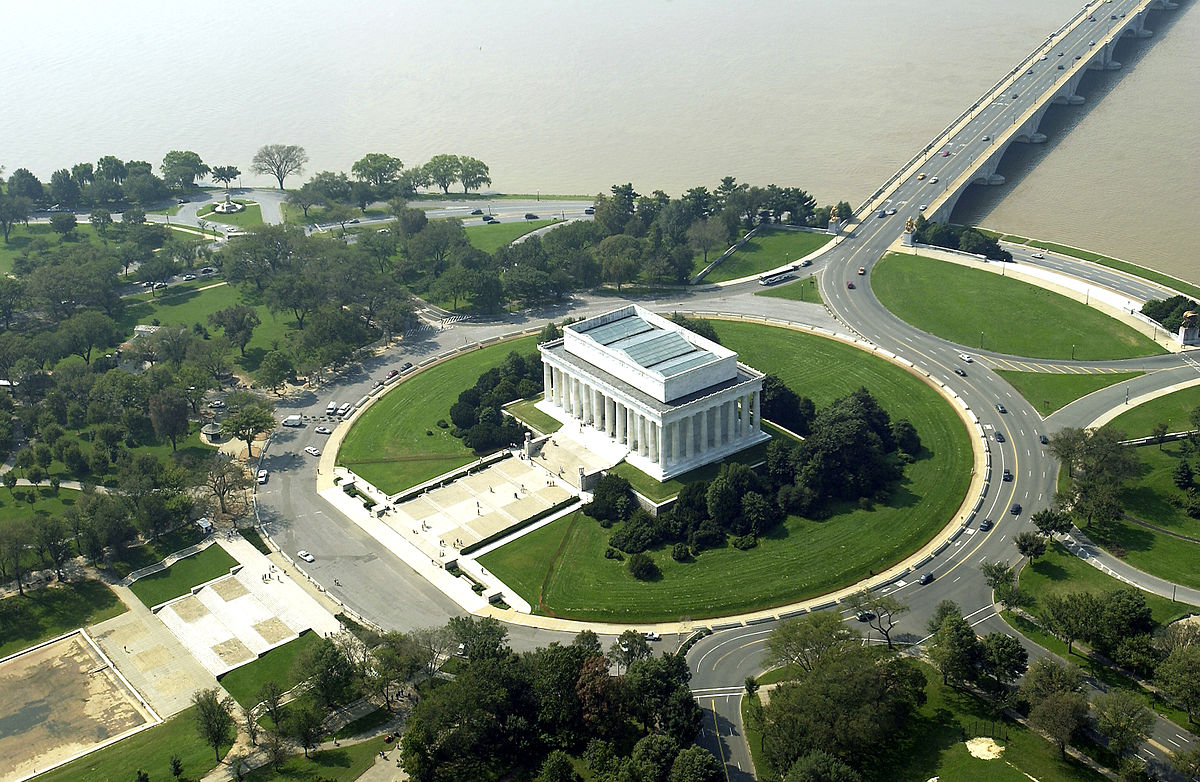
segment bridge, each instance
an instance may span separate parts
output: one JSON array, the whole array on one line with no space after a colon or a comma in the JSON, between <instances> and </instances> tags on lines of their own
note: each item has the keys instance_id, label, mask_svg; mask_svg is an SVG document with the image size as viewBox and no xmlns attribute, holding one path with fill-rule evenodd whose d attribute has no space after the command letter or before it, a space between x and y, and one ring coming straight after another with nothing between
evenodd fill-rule
<instances>
[{"instance_id":1,"label":"bridge","mask_svg":"<svg viewBox=\"0 0 1200 782\"><path fill-rule=\"evenodd\" d=\"M1088 70L1118 70L1122 65L1113 58L1116 45L1124 38L1148 38L1154 33L1146 27L1147 16L1153 11L1177 8L1170 0L1092 0L1080 12L1041 43L869 197L858 210L858 218L869 227L874 216L884 213L874 229L902 230L905 220L923 213L928 220L947 221L959 199L971 184L998 185L1006 181L998 171L1001 159L1012 143L1040 143L1047 139L1038 129L1051 105L1077 105L1085 102L1077 88Z\"/></svg>"}]
</instances>

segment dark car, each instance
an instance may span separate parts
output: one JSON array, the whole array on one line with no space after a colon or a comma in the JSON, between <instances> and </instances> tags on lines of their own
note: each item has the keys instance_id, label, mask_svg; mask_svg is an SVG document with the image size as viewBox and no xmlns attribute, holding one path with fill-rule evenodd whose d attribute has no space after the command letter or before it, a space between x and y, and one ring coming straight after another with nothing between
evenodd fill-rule
<instances>
[{"instance_id":1,"label":"dark car","mask_svg":"<svg viewBox=\"0 0 1200 782\"><path fill-rule=\"evenodd\" d=\"M1005 414L1008 412L1007 411L1004 405L997 402L995 406L998 413Z\"/></svg>"},{"instance_id":2,"label":"dark car","mask_svg":"<svg viewBox=\"0 0 1200 782\"><path fill-rule=\"evenodd\" d=\"M979 523L979 531L987 531L992 528L993 522L989 519L985 519Z\"/></svg>"},{"instance_id":3,"label":"dark car","mask_svg":"<svg viewBox=\"0 0 1200 782\"><path fill-rule=\"evenodd\" d=\"M482 209L473 209L470 214L473 215L482 215L483 213Z\"/></svg>"},{"instance_id":4,"label":"dark car","mask_svg":"<svg viewBox=\"0 0 1200 782\"><path fill-rule=\"evenodd\" d=\"M922 574L918 580L918 583L922 585L926 585L930 583L934 580L934 576L931 572L927 572Z\"/></svg>"},{"instance_id":5,"label":"dark car","mask_svg":"<svg viewBox=\"0 0 1200 782\"><path fill-rule=\"evenodd\" d=\"M1048 444L1048 438L1043 434L1039 436L1039 440L1041 444L1046 445Z\"/></svg>"},{"instance_id":6,"label":"dark car","mask_svg":"<svg viewBox=\"0 0 1200 782\"><path fill-rule=\"evenodd\" d=\"M855 284L851 281L847 281L846 286L849 289L855 289Z\"/></svg>"},{"instance_id":7,"label":"dark car","mask_svg":"<svg viewBox=\"0 0 1200 782\"><path fill-rule=\"evenodd\" d=\"M1064 66L1061 64L1060 63L1057 67L1057 69L1062 70L1064 69Z\"/></svg>"},{"instance_id":8,"label":"dark car","mask_svg":"<svg viewBox=\"0 0 1200 782\"><path fill-rule=\"evenodd\" d=\"M876 217L879 218L885 218L886 216L886 212L882 210L880 210L879 212L878 210Z\"/></svg>"},{"instance_id":9,"label":"dark car","mask_svg":"<svg viewBox=\"0 0 1200 782\"><path fill-rule=\"evenodd\" d=\"M967 377L967 373L963 370L959 368L956 368L952 371L957 375L961 377Z\"/></svg>"},{"instance_id":10,"label":"dark car","mask_svg":"<svg viewBox=\"0 0 1200 782\"><path fill-rule=\"evenodd\" d=\"M856 619L861 622L867 622L875 618L875 614L870 611L858 611L855 615Z\"/></svg>"},{"instance_id":11,"label":"dark car","mask_svg":"<svg viewBox=\"0 0 1200 782\"><path fill-rule=\"evenodd\" d=\"M584 210L584 214L587 215L593 215L595 211L593 207L586 207Z\"/></svg>"},{"instance_id":12,"label":"dark car","mask_svg":"<svg viewBox=\"0 0 1200 782\"><path fill-rule=\"evenodd\" d=\"M535 220L539 219L537 214L532 213L526 213L523 217L527 220Z\"/></svg>"},{"instance_id":13,"label":"dark car","mask_svg":"<svg viewBox=\"0 0 1200 782\"><path fill-rule=\"evenodd\" d=\"M1022 509L1021 505L1017 503L1013 503L1010 507L1009 511L1012 515L1016 516L1020 514Z\"/></svg>"},{"instance_id":14,"label":"dark car","mask_svg":"<svg viewBox=\"0 0 1200 782\"><path fill-rule=\"evenodd\" d=\"M1013 475L1009 469L1005 468L1003 471L1002 480L1006 482L1011 482L1013 479Z\"/></svg>"},{"instance_id":15,"label":"dark car","mask_svg":"<svg viewBox=\"0 0 1200 782\"><path fill-rule=\"evenodd\" d=\"M995 439L997 443L1003 443L1006 441L1004 436L1001 432L997 431L995 433Z\"/></svg>"},{"instance_id":16,"label":"dark car","mask_svg":"<svg viewBox=\"0 0 1200 782\"><path fill-rule=\"evenodd\" d=\"M386 374L385 379L390 379L399 375L399 369L392 369Z\"/></svg>"},{"instance_id":17,"label":"dark car","mask_svg":"<svg viewBox=\"0 0 1200 782\"><path fill-rule=\"evenodd\" d=\"M411 362L404 362L400 367L400 372L404 372L412 368L413 366Z\"/></svg>"}]
</instances>

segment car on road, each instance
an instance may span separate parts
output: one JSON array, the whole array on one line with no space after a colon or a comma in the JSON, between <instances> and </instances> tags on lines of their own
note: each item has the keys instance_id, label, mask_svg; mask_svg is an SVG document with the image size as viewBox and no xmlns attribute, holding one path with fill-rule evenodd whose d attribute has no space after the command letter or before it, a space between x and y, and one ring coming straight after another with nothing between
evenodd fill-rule
<instances>
[{"instance_id":1,"label":"car on road","mask_svg":"<svg viewBox=\"0 0 1200 782\"><path fill-rule=\"evenodd\" d=\"M1007 411L1004 405L1000 403L995 403L996 411L1002 414L1006 414Z\"/></svg>"},{"instance_id":2,"label":"car on road","mask_svg":"<svg viewBox=\"0 0 1200 782\"><path fill-rule=\"evenodd\" d=\"M896 213L896 209L894 208L890 208L887 212L888 216L895 215Z\"/></svg>"},{"instance_id":3,"label":"car on road","mask_svg":"<svg viewBox=\"0 0 1200 782\"><path fill-rule=\"evenodd\" d=\"M332 433L331 429L327 427L322 425L323 426L318 426L314 429L315 433L324 435L328 435Z\"/></svg>"},{"instance_id":4,"label":"car on road","mask_svg":"<svg viewBox=\"0 0 1200 782\"><path fill-rule=\"evenodd\" d=\"M997 431L994 433L995 441L998 443L1002 443L1007 442L1002 432Z\"/></svg>"},{"instance_id":5,"label":"car on road","mask_svg":"<svg viewBox=\"0 0 1200 782\"><path fill-rule=\"evenodd\" d=\"M321 454L320 450L312 446L305 446L304 451L310 455L315 457Z\"/></svg>"},{"instance_id":6,"label":"car on road","mask_svg":"<svg viewBox=\"0 0 1200 782\"><path fill-rule=\"evenodd\" d=\"M992 528L993 522L989 519L985 519L980 522L979 527L979 531L987 531Z\"/></svg>"},{"instance_id":7,"label":"car on road","mask_svg":"<svg viewBox=\"0 0 1200 782\"><path fill-rule=\"evenodd\" d=\"M860 622L867 622L875 618L875 614L873 612L864 610L865 611L857 611L855 614L855 618Z\"/></svg>"},{"instance_id":8,"label":"car on road","mask_svg":"<svg viewBox=\"0 0 1200 782\"><path fill-rule=\"evenodd\" d=\"M524 219L529 220L535 220L539 219L537 214L529 213L524 214Z\"/></svg>"},{"instance_id":9,"label":"car on road","mask_svg":"<svg viewBox=\"0 0 1200 782\"><path fill-rule=\"evenodd\" d=\"M1039 434L1039 442L1043 445L1047 445L1048 443L1048 439L1045 434L1041 434L1040 436Z\"/></svg>"},{"instance_id":10,"label":"car on road","mask_svg":"<svg viewBox=\"0 0 1200 782\"><path fill-rule=\"evenodd\" d=\"M990 135L985 135L981 137L983 141L990 141L991 139Z\"/></svg>"},{"instance_id":11,"label":"car on road","mask_svg":"<svg viewBox=\"0 0 1200 782\"><path fill-rule=\"evenodd\" d=\"M153 285L153 289L156 290L163 289L167 287L167 283L163 282L155 282Z\"/></svg>"},{"instance_id":12,"label":"car on road","mask_svg":"<svg viewBox=\"0 0 1200 782\"><path fill-rule=\"evenodd\" d=\"M472 210L470 214L473 215L482 215L483 213L482 209L476 209Z\"/></svg>"},{"instance_id":13,"label":"car on road","mask_svg":"<svg viewBox=\"0 0 1200 782\"><path fill-rule=\"evenodd\" d=\"M940 180L938 176L933 176L930 180L930 184L936 183Z\"/></svg>"},{"instance_id":14,"label":"car on road","mask_svg":"<svg viewBox=\"0 0 1200 782\"><path fill-rule=\"evenodd\" d=\"M1044 259L1044 254L1040 253L1032 253L1030 257L1036 259Z\"/></svg>"},{"instance_id":15,"label":"car on road","mask_svg":"<svg viewBox=\"0 0 1200 782\"><path fill-rule=\"evenodd\" d=\"M865 266L861 266L859 267L858 268L858 272L857 272L859 276L865 275Z\"/></svg>"},{"instance_id":16,"label":"car on road","mask_svg":"<svg viewBox=\"0 0 1200 782\"><path fill-rule=\"evenodd\" d=\"M919 205L919 211L923 212L924 211L926 210L927 206L926 204L923 204Z\"/></svg>"},{"instance_id":17,"label":"car on road","mask_svg":"<svg viewBox=\"0 0 1200 782\"><path fill-rule=\"evenodd\" d=\"M1044 61L1048 59L1048 55L1042 55L1039 59L1039 61Z\"/></svg>"},{"instance_id":18,"label":"car on road","mask_svg":"<svg viewBox=\"0 0 1200 782\"><path fill-rule=\"evenodd\" d=\"M1095 41L1089 41L1088 46L1091 47L1095 45Z\"/></svg>"},{"instance_id":19,"label":"car on road","mask_svg":"<svg viewBox=\"0 0 1200 782\"><path fill-rule=\"evenodd\" d=\"M1013 503L1010 507L1009 511L1011 515L1016 516L1020 514L1022 510L1022 506L1018 503Z\"/></svg>"},{"instance_id":20,"label":"car on road","mask_svg":"<svg viewBox=\"0 0 1200 782\"><path fill-rule=\"evenodd\" d=\"M1002 476L1002 480L1005 482L1009 482L1013 481L1013 475L1009 468L1004 468Z\"/></svg>"},{"instance_id":21,"label":"car on road","mask_svg":"<svg viewBox=\"0 0 1200 782\"><path fill-rule=\"evenodd\" d=\"M1032 75L1033 73L1033 69L1031 68L1027 70L1027 75Z\"/></svg>"},{"instance_id":22,"label":"car on road","mask_svg":"<svg viewBox=\"0 0 1200 782\"><path fill-rule=\"evenodd\" d=\"M593 207L586 207L584 210L584 214L587 215L594 215L594 211L595 211Z\"/></svg>"},{"instance_id":23,"label":"car on road","mask_svg":"<svg viewBox=\"0 0 1200 782\"><path fill-rule=\"evenodd\" d=\"M973 363L973 358L969 354L961 353L957 355L960 359L966 363Z\"/></svg>"},{"instance_id":24,"label":"car on road","mask_svg":"<svg viewBox=\"0 0 1200 782\"><path fill-rule=\"evenodd\" d=\"M943 150L941 154L942 157L947 157L951 154L949 150Z\"/></svg>"},{"instance_id":25,"label":"car on road","mask_svg":"<svg viewBox=\"0 0 1200 782\"><path fill-rule=\"evenodd\" d=\"M799 264L802 267L807 267L812 265L812 261L809 259L802 259Z\"/></svg>"},{"instance_id":26,"label":"car on road","mask_svg":"<svg viewBox=\"0 0 1200 782\"><path fill-rule=\"evenodd\" d=\"M1012 99L1014 99L1014 100L1019 98L1019 93L1015 93L1013 94L1012 95Z\"/></svg>"},{"instance_id":27,"label":"car on road","mask_svg":"<svg viewBox=\"0 0 1200 782\"><path fill-rule=\"evenodd\" d=\"M216 272L213 267L205 267L200 270L200 275L210 275Z\"/></svg>"},{"instance_id":28,"label":"car on road","mask_svg":"<svg viewBox=\"0 0 1200 782\"><path fill-rule=\"evenodd\" d=\"M644 640L650 642L654 642L661 641L662 637L658 632L649 631L644 634Z\"/></svg>"},{"instance_id":29,"label":"car on road","mask_svg":"<svg viewBox=\"0 0 1200 782\"><path fill-rule=\"evenodd\" d=\"M261 469L257 471L256 478L258 484L266 484L268 480L269 472L265 469Z\"/></svg>"},{"instance_id":30,"label":"car on road","mask_svg":"<svg viewBox=\"0 0 1200 782\"><path fill-rule=\"evenodd\" d=\"M1062 57L1064 56L1064 52L1062 52L1060 51L1057 55L1058 57Z\"/></svg>"},{"instance_id":31,"label":"car on road","mask_svg":"<svg viewBox=\"0 0 1200 782\"><path fill-rule=\"evenodd\" d=\"M924 173L919 173L917 177L918 181L921 181L925 179L927 175Z\"/></svg>"},{"instance_id":32,"label":"car on road","mask_svg":"<svg viewBox=\"0 0 1200 782\"><path fill-rule=\"evenodd\" d=\"M953 373L961 377L967 377L967 373L960 368L954 368Z\"/></svg>"},{"instance_id":33,"label":"car on road","mask_svg":"<svg viewBox=\"0 0 1200 782\"><path fill-rule=\"evenodd\" d=\"M302 560L306 562L311 563L315 561L315 557L306 550L300 549L302 550L297 551L297 557Z\"/></svg>"},{"instance_id":34,"label":"car on road","mask_svg":"<svg viewBox=\"0 0 1200 782\"><path fill-rule=\"evenodd\" d=\"M851 289L851 290L855 289L855 284L851 281L847 281L846 285L847 289Z\"/></svg>"},{"instance_id":35,"label":"car on road","mask_svg":"<svg viewBox=\"0 0 1200 782\"><path fill-rule=\"evenodd\" d=\"M1118 19L1118 15L1117 14L1113 14L1109 17L1113 20L1117 20Z\"/></svg>"},{"instance_id":36,"label":"car on road","mask_svg":"<svg viewBox=\"0 0 1200 782\"><path fill-rule=\"evenodd\" d=\"M195 274L193 274L189 273L189 274L184 275L183 279L186 281L192 281L196 279L197 278Z\"/></svg>"},{"instance_id":37,"label":"car on road","mask_svg":"<svg viewBox=\"0 0 1200 782\"><path fill-rule=\"evenodd\" d=\"M876 217L879 218L885 218L886 216L886 212L882 210L881 210L877 212Z\"/></svg>"},{"instance_id":38,"label":"car on road","mask_svg":"<svg viewBox=\"0 0 1200 782\"><path fill-rule=\"evenodd\" d=\"M918 583L922 585L926 585L930 583L934 580L934 576L931 572L927 572L922 574L918 580Z\"/></svg>"},{"instance_id":39,"label":"car on road","mask_svg":"<svg viewBox=\"0 0 1200 782\"><path fill-rule=\"evenodd\" d=\"M1064 65L1060 64L1057 67L1057 69L1062 70L1064 69Z\"/></svg>"}]
</instances>

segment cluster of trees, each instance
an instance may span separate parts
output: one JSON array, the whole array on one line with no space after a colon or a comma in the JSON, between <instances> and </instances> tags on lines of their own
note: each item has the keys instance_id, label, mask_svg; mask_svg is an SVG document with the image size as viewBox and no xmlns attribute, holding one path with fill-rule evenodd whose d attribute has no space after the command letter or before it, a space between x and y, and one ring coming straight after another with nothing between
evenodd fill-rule
<instances>
[{"instance_id":1,"label":"cluster of trees","mask_svg":"<svg viewBox=\"0 0 1200 782\"><path fill-rule=\"evenodd\" d=\"M1191 517L1200 519L1200 493L1197 486L1197 473L1200 468L1196 461L1200 450L1200 406L1191 412L1189 419L1191 430L1188 437L1178 442L1177 461L1172 476L1173 483L1181 492L1168 497L1168 501L1181 508ZM1160 451L1168 426L1164 423L1159 423L1154 427L1153 434L1158 441Z\"/></svg>"},{"instance_id":2,"label":"cluster of trees","mask_svg":"<svg viewBox=\"0 0 1200 782\"><path fill-rule=\"evenodd\" d=\"M776 377L769 376L764 383L763 416L776 416L806 438L803 442L778 437L767 447L767 469L761 474L739 463L725 463L712 481L695 481L684 486L671 509L653 517L637 506L627 480L612 473L601 478L585 511L607 528L619 524L610 538L610 558L618 551L637 556L661 544L672 544L672 558L686 562L705 549L720 548L730 542L739 549L751 548L790 513L814 517L825 515L836 503L857 502L867 505L885 500L907 461L920 452L920 439L908 420L893 421L864 387L816 412L811 400L800 398ZM638 578L655 578L658 569L646 566L647 557L630 558L630 570Z\"/></svg>"},{"instance_id":3,"label":"cluster of trees","mask_svg":"<svg viewBox=\"0 0 1200 782\"><path fill-rule=\"evenodd\" d=\"M1173 333L1177 332L1182 322L1184 314L1189 311L1200 311L1200 306L1194 300L1182 295L1178 295L1162 300L1151 300L1146 302L1141 309L1142 314L1158 322L1166 330Z\"/></svg>"},{"instance_id":4,"label":"cluster of trees","mask_svg":"<svg viewBox=\"0 0 1200 782\"><path fill-rule=\"evenodd\" d=\"M927 221L922 214L915 222L913 238L916 242L983 256L991 260L1008 262L1012 260L1011 253L1001 248L996 238L989 237L972 227Z\"/></svg>"},{"instance_id":5,"label":"cluster of trees","mask_svg":"<svg viewBox=\"0 0 1200 782\"><path fill-rule=\"evenodd\" d=\"M1122 514L1121 491L1131 476L1136 474L1139 460L1132 446L1121 444L1125 434L1109 427L1093 430L1066 428L1049 437L1049 449L1069 473L1071 481L1068 487L1055 495L1056 506L1065 510L1088 528L1095 526L1097 533L1103 536L1109 523L1120 518Z\"/></svg>"},{"instance_id":6,"label":"cluster of trees","mask_svg":"<svg viewBox=\"0 0 1200 782\"><path fill-rule=\"evenodd\" d=\"M502 406L514 400L535 395L542 390L543 368L539 352L524 356L511 351L502 364L483 373L472 387L461 392L449 412L453 427L452 434L462 439L467 446L480 453L494 450L505 445L522 442L525 430L518 421L501 413Z\"/></svg>"},{"instance_id":7,"label":"cluster of trees","mask_svg":"<svg viewBox=\"0 0 1200 782\"><path fill-rule=\"evenodd\" d=\"M530 774L539 782L579 782L570 757L582 757L596 782L715 782L723 776L721 766L711 754L692 744L702 716L689 691L690 672L683 656L669 653L656 658L640 634L627 630L605 654L595 634L584 630L568 645L555 644L518 655L507 646L505 628L494 619L452 618L446 636L461 645L466 659L453 680L433 689L416 707L406 725L402 741L403 766L415 782L458 782L465 779L488 779L515 772Z\"/></svg>"},{"instance_id":8,"label":"cluster of trees","mask_svg":"<svg viewBox=\"0 0 1200 782\"><path fill-rule=\"evenodd\" d=\"M909 728L911 715L925 702L926 678L915 661L884 647L864 645L861 635L830 612L819 612L784 621L768 636L764 663L769 667L786 666L790 677L772 691L769 704L764 707L755 696L749 701L749 725L761 731L762 753L767 768L758 770L761 775L797 782L816 780L860 782L884 766ZM749 680L747 686L752 692L755 685Z\"/></svg>"},{"instance_id":9,"label":"cluster of trees","mask_svg":"<svg viewBox=\"0 0 1200 782\"><path fill-rule=\"evenodd\" d=\"M325 219L330 219L330 211L341 206L353 205L364 211L372 202L412 197L422 188L436 186L448 194L449 187L457 182L462 185L464 194L491 184L489 168L484 162L472 157L449 154L436 155L423 165L406 168L400 159L384 153L369 153L352 165L349 177L345 172L323 171L313 175L304 185L288 194L289 202L303 210L306 217L313 206L325 206ZM281 190L286 176L302 173L308 157L301 147L269 144L258 151L252 164L253 172L276 177Z\"/></svg>"}]
</instances>

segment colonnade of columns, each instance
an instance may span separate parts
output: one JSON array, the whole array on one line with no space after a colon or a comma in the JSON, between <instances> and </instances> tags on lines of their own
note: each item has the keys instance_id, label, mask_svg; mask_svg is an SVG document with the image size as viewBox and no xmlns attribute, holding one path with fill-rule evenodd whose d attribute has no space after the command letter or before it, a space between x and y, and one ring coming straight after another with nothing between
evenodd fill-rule
<instances>
[{"instance_id":1,"label":"colonnade of columns","mask_svg":"<svg viewBox=\"0 0 1200 782\"><path fill-rule=\"evenodd\" d=\"M544 362L545 398L579 421L605 433L615 441L665 470L676 464L699 459L714 450L728 451L738 441L757 437L760 431L760 395L753 390L714 396L703 409L686 408L666 413L666 420L653 411L642 409L560 368Z\"/></svg>"}]
</instances>

